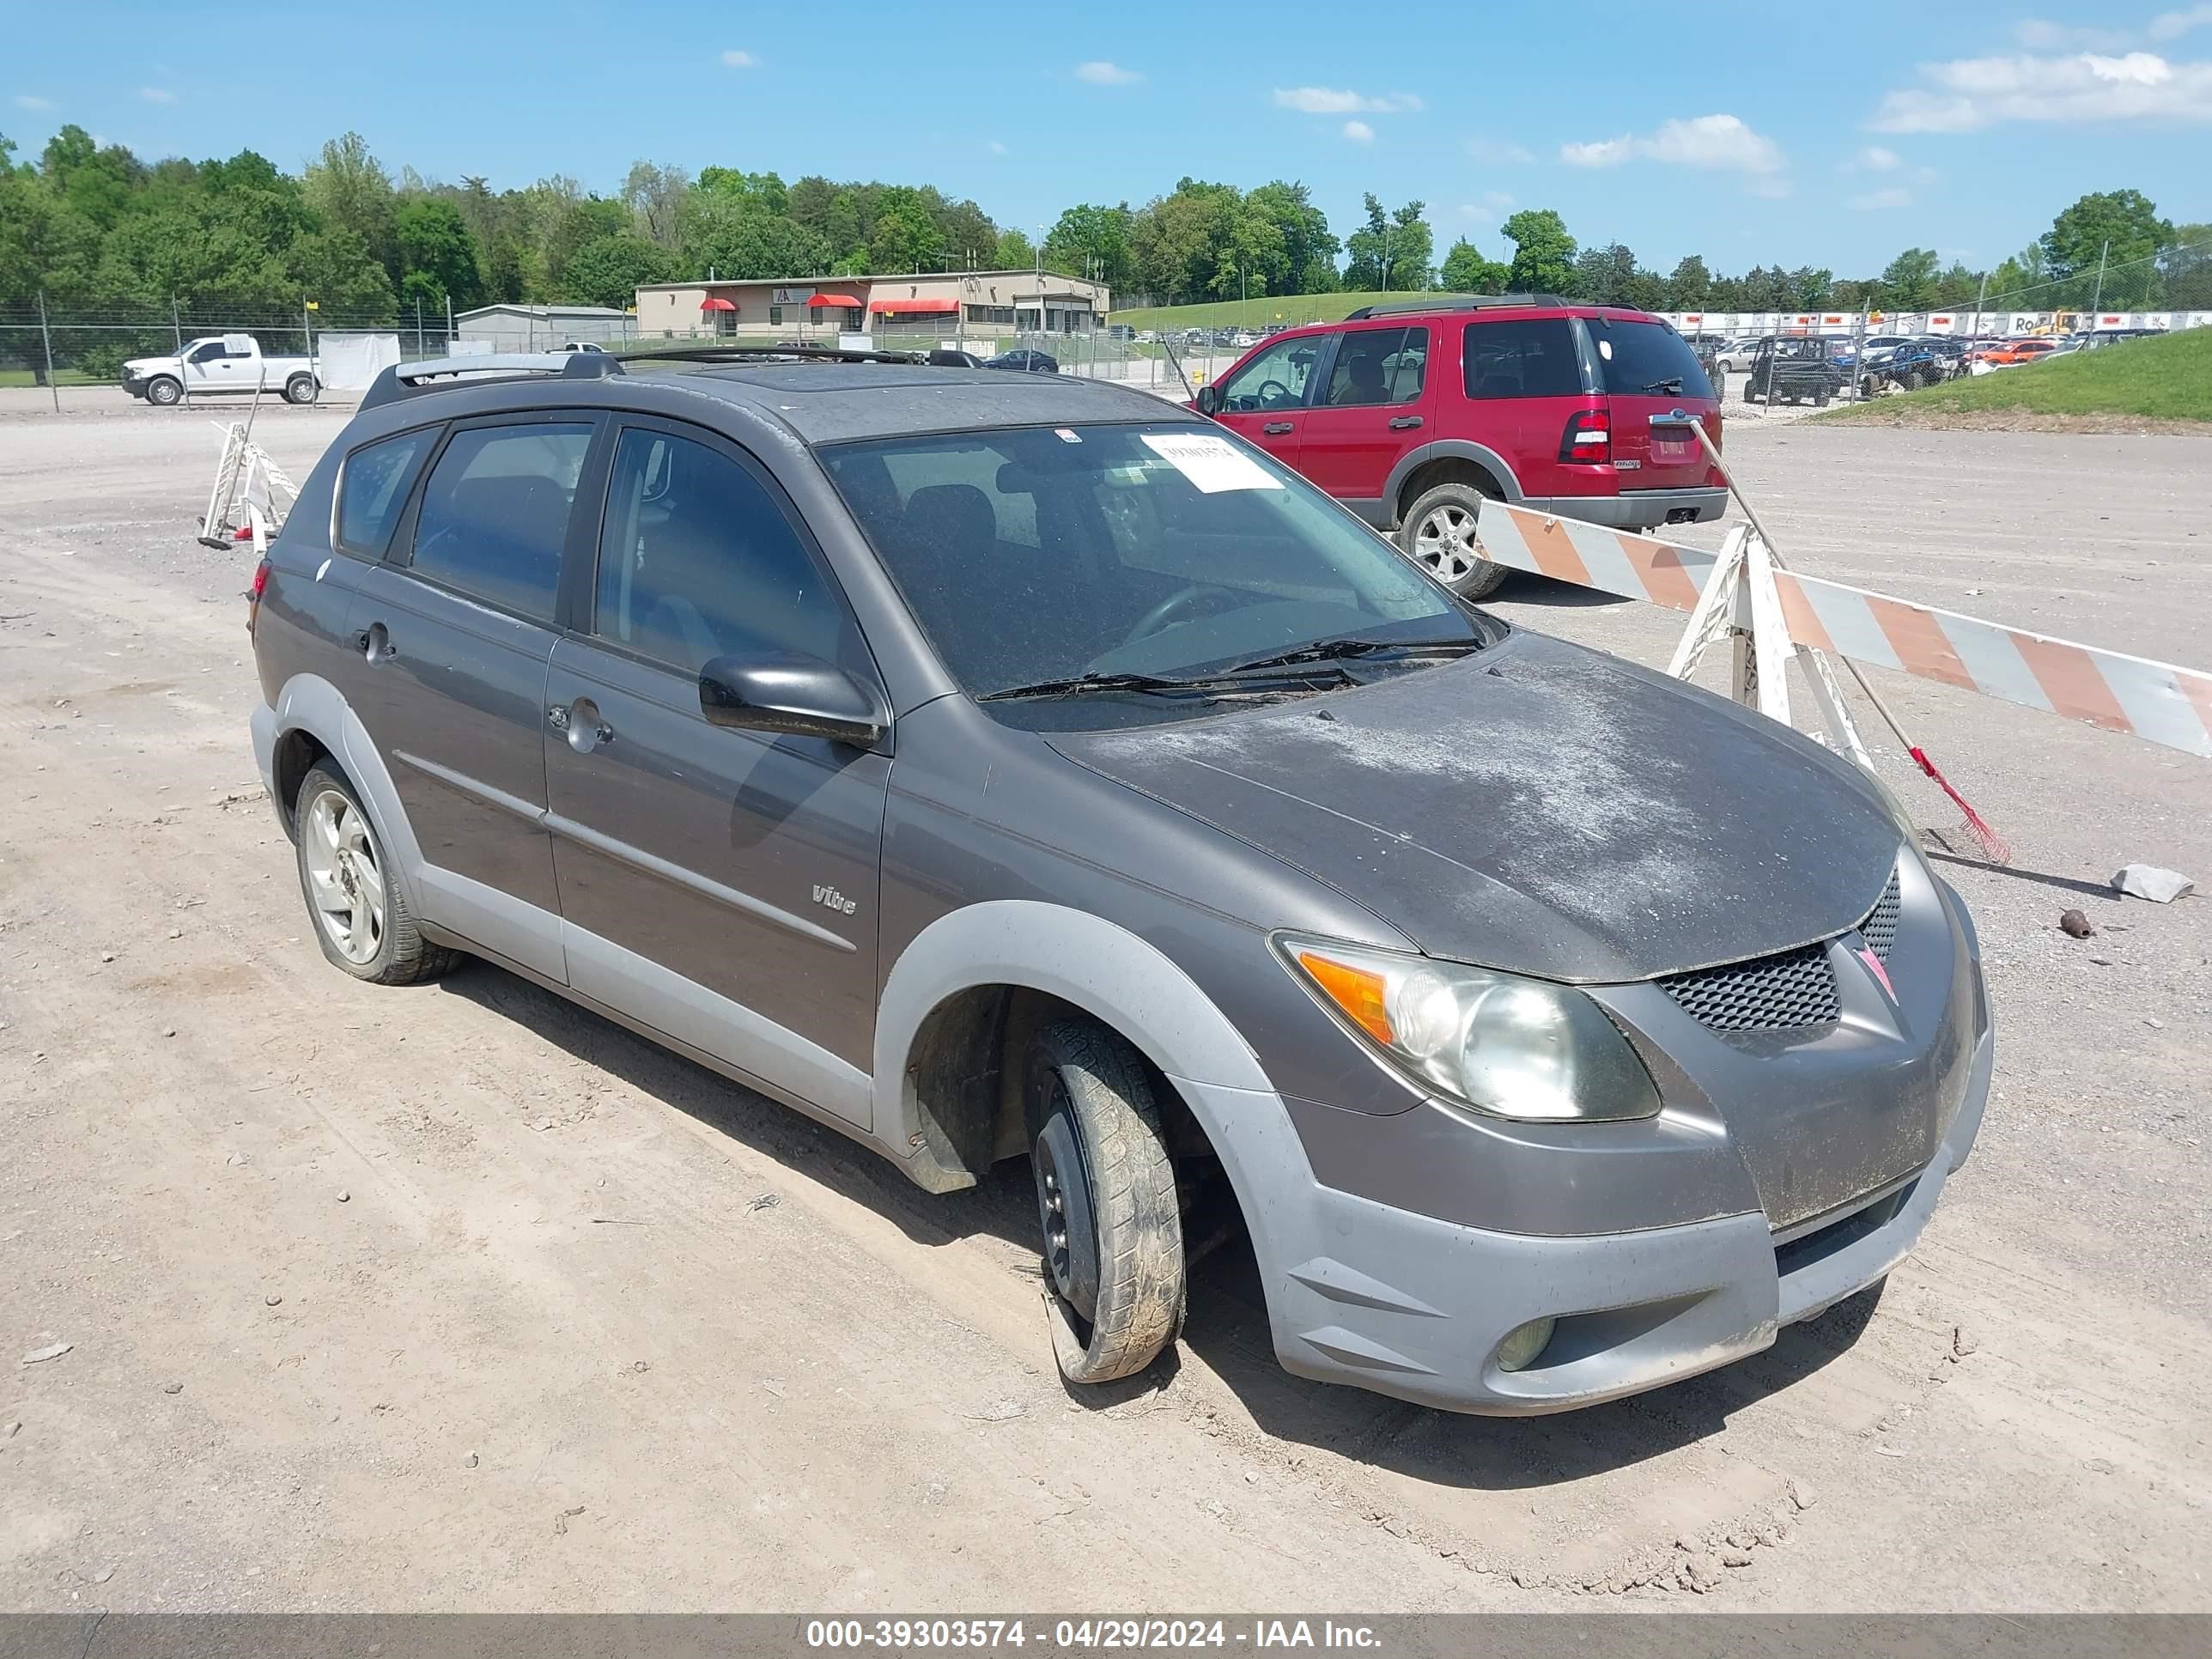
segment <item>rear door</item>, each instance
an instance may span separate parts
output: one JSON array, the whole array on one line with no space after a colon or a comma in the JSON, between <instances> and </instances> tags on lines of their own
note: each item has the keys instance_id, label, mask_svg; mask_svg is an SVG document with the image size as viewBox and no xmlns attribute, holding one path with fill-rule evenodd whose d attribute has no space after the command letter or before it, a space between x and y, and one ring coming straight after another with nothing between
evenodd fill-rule
<instances>
[{"instance_id":1,"label":"rear door","mask_svg":"<svg viewBox=\"0 0 2212 1659\"><path fill-rule=\"evenodd\" d=\"M548 800L570 984L582 992L801 1099L867 1125L876 985L878 870L890 757L823 740L709 726L702 714L699 670L714 659L801 654L872 679L876 671L839 590L789 501L753 457L720 436L678 422L623 416L614 445L594 577L577 600L586 623L555 645L542 703Z\"/></svg>"},{"instance_id":2,"label":"rear door","mask_svg":"<svg viewBox=\"0 0 2212 1659\"><path fill-rule=\"evenodd\" d=\"M1708 483L1710 466L1690 423L1703 422L1717 440L1718 407L1709 380L1688 344L1662 322L1624 318L1591 317L1582 319L1594 347L1601 385L1608 395L1613 457L1623 492L1699 487Z\"/></svg>"},{"instance_id":3,"label":"rear door","mask_svg":"<svg viewBox=\"0 0 2212 1659\"><path fill-rule=\"evenodd\" d=\"M1428 372L1431 332L1427 326L1355 326L1344 331L1310 411L1304 417L1298 468L1310 481L1376 522L1387 479L1399 456L1422 441L1431 397Z\"/></svg>"},{"instance_id":4,"label":"rear door","mask_svg":"<svg viewBox=\"0 0 2212 1659\"><path fill-rule=\"evenodd\" d=\"M1613 489L1609 476L1601 482L1589 466L1571 467L1561 460L1571 419L1596 404L1585 384L1583 353L1568 316L1497 317L1478 313L1470 316L1464 329L1462 359L1466 415L1449 435L1465 437L1495 452L1505 460L1523 495L1540 499L1584 495Z\"/></svg>"},{"instance_id":5,"label":"rear door","mask_svg":"<svg viewBox=\"0 0 2212 1659\"><path fill-rule=\"evenodd\" d=\"M1331 337L1326 334L1286 336L1261 349L1230 371L1217 385L1223 402L1213 418L1295 469L1298 466L1304 424L1309 416L1308 404L1322 360L1327 356Z\"/></svg>"},{"instance_id":6,"label":"rear door","mask_svg":"<svg viewBox=\"0 0 2212 1659\"><path fill-rule=\"evenodd\" d=\"M555 981L564 976L550 841L545 826L544 696L560 574L578 487L596 428L592 420L538 413L457 423L447 434L395 538L392 558L364 574L351 617L364 663L352 705L389 769L421 850L431 912L485 948Z\"/></svg>"}]
</instances>

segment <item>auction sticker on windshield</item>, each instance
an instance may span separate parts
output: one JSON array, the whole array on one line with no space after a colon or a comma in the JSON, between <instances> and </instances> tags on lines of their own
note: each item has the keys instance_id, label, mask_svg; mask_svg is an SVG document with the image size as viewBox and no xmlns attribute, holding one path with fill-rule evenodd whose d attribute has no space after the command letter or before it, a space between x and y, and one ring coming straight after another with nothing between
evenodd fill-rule
<instances>
[{"instance_id":1,"label":"auction sticker on windshield","mask_svg":"<svg viewBox=\"0 0 2212 1659\"><path fill-rule=\"evenodd\" d=\"M1141 434L1143 443L1178 471L1204 494L1254 489L1280 489L1282 483L1220 436L1205 434Z\"/></svg>"}]
</instances>

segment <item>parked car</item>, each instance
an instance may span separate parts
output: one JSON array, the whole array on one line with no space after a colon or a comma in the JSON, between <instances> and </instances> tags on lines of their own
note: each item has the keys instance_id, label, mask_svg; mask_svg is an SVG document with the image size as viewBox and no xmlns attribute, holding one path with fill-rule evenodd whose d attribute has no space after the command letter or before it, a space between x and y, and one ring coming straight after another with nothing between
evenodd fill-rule
<instances>
[{"instance_id":1,"label":"parked car","mask_svg":"<svg viewBox=\"0 0 2212 1659\"><path fill-rule=\"evenodd\" d=\"M2161 337L2169 331L2163 329L2142 327L2102 329L2075 337L2075 343L2080 349L2097 349L2136 339Z\"/></svg>"},{"instance_id":2,"label":"parked car","mask_svg":"<svg viewBox=\"0 0 2212 1659\"><path fill-rule=\"evenodd\" d=\"M1860 394L1871 398L1890 386L1909 392L1941 382L1959 372L1959 358L1941 342L1925 339L1909 340L1888 350L1879 361L1869 362L1857 374Z\"/></svg>"},{"instance_id":3,"label":"parked car","mask_svg":"<svg viewBox=\"0 0 2212 1659\"><path fill-rule=\"evenodd\" d=\"M1859 351L1853 355L1869 367L1884 359L1892 352L1908 343L1913 337L1899 334L1868 335L1861 343Z\"/></svg>"},{"instance_id":4,"label":"parked car","mask_svg":"<svg viewBox=\"0 0 2212 1659\"><path fill-rule=\"evenodd\" d=\"M2055 337L2033 337L2007 341L1991 347L1981 354L1979 360L1993 367L2013 366L2034 362L2063 350L2065 343Z\"/></svg>"},{"instance_id":5,"label":"parked car","mask_svg":"<svg viewBox=\"0 0 2212 1659\"><path fill-rule=\"evenodd\" d=\"M939 348L929 350L926 355L926 361L933 366L955 368L982 368L990 366L988 362L976 354L963 349L952 348Z\"/></svg>"},{"instance_id":6,"label":"parked car","mask_svg":"<svg viewBox=\"0 0 2212 1659\"><path fill-rule=\"evenodd\" d=\"M604 346L592 342L571 340L564 343L556 349L562 353L587 352L597 353L605 351Z\"/></svg>"},{"instance_id":7,"label":"parked car","mask_svg":"<svg viewBox=\"0 0 2212 1659\"><path fill-rule=\"evenodd\" d=\"M1523 502L1565 516L1630 528L1719 518L1726 493L1690 428L1697 422L1719 440L1719 404L1698 359L1671 327L1645 313L1509 295L1504 301L1467 301L1357 311L1341 323L1291 329L1261 344L1197 394L1196 406L1304 476L1380 530L1395 531L1407 553L1463 598L1490 592L1507 573L1481 556L1474 520L1483 497Z\"/></svg>"},{"instance_id":8,"label":"parked car","mask_svg":"<svg viewBox=\"0 0 2212 1659\"><path fill-rule=\"evenodd\" d=\"M1104 330L1105 337L1111 340L1124 343L1133 342L1136 337L1136 331L1131 325L1109 324Z\"/></svg>"},{"instance_id":9,"label":"parked car","mask_svg":"<svg viewBox=\"0 0 2212 1659\"><path fill-rule=\"evenodd\" d=\"M1761 341L1753 360L1743 394L1746 401L1791 404L1808 401L1823 406L1829 403L1836 392L1851 382L1848 367L1832 356L1826 341L1813 337L1779 337Z\"/></svg>"},{"instance_id":10,"label":"parked car","mask_svg":"<svg viewBox=\"0 0 2212 1659\"><path fill-rule=\"evenodd\" d=\"M320 391L319 359L308 356L264 356L255 337L246 333L191 339L178 355L133 358L123 363L120 385L129 394L157 406L175 406L187 396L234 395L265 391L280 392L287 402L297 404L313 404Z\"/></svg>"},{"instance_id":11,"label":"parked car","mask_svg":"<svg viewBox=\"0 0 2212 1659\"><path fill-rule=\"evenodd\" d=\"M1764 338L1771 337L1752 337L1732 340L1719 349L1716 360L1719 367L1727 372L1741 373L1748 370Z\"/></svg>"},{"instance_id":12,"label":"parked car","mask_svg":"<svg viewBox=\"0 0 2212 1659\"><path fill-rule=\"evenodd\" d=\"M1804 736L1661 674L1510 625L1455 599L1276 459L1139 390L884 361L654 365L639 354L485 374L463 359L389 369L315 467L252 582L253 745L324 956L370 985L410 985L476 955L802 1111L944 1194L1026 1158L1058 1365L1078 1385L1131 1375L1178 1336L1194 1242L1242 1226L1279 1358L1291 1371L1458 1411L1532 1414L1614 1399L1731 1362L1881 1278L1913 1247L1983 1115L1993 1042L1973 925L1870 776ZM1645 379L1687 352L1646 321L1554 310L1543 318ZM1478 351L1488 371L1534 373L1548 328ZM1629 418L1583 392L1551 407Z\"/></svg>"},{"instance_id":13,"label":"parked car","mask_svg":"<svg viewBox=\"0 0 2212 1659\"><path fill-rule=\"evenodd\" d=\"M1057 359L1043 351L1031 349L1015 349L1000 354L985 361L984 366L991 368L1037 374L1057 374L1060 368Z\"/></svg>"}]
</instances>

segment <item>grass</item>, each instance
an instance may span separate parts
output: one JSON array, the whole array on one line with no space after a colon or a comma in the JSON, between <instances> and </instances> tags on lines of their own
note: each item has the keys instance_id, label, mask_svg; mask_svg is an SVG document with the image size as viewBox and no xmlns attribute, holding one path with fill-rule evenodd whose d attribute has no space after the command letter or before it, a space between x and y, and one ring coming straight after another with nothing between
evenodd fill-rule
<instances>
[{"instance_id":1,"label":"grass","mask_svg":"<svg viewBox=\"0 0 2212 1659\"><path fill-rule=\"evenodd\" d=\"M2212 327L2199 327L2165 337L2127 342L1959 380L1914 392L1882 398L1863 405L1830 410L1815 418L1830 422L1940 424L1944 416L2019 414L2067 417L2117 416L2212 422Z\"/></svg>"},{"instance_id":2,"label":"grass","mask_svg":"<svg viewBox=\"0 0 2212 1659\"><path fill-rule=\"evenodd\" d=\"M69 368L58 368L55 374L56 382L62 386L78 386L115 384L112 380L92 377L79 370ZM39 384L35 372L27 368L0 368L0 387L29 387Z\"/></svg>"},{"instance_id":3,"label":"grass","mask_svg":"<svg viewBox=\"0 0 2212 1659\"><path fill-rule=\"evenodd\" d=\"M1258 297L1243 301L1174 307L1133 308L1112 312L1108 319L1109 324L1147 330L1234 327L1257 329L1276 323L1296 324L1340 320L1352 311L1364 306L1449 297L1443 295L1412 294L1393 290Z\"/></svg>"}]
</instances>

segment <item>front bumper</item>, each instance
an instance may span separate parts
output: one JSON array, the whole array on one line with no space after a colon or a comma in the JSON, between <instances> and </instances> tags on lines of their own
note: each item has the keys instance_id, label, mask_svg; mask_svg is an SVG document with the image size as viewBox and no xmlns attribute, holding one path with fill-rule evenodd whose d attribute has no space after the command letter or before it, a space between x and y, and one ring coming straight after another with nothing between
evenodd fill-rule
<instances>
[{"instance_id":1,"label":"front bumper","mask_svg":"<svg viewBox=\"0 0 2212 1659\"><path fill-rule=\"evenodd\" d=\"M1303 1192L1270 1194L1261 1261L1275 1352L1287 1370L1440 1408L1488 1415L1540 1414L1589 1406L1679 1381L1767 1348L1782 1326L1812 1317L1881 1279L1911 1251L1936 1206L1947 1177L1967 1158L1990 1089L1994 1037L1985 1030L1975 1047L1965 1094L1934 1158L1906 1181L1778 1236L1759 1211L1680 1225L1595 1236L1545 1237L1495 1232L1433 1218L1322 1186L1305 1170ZM1528 1369L1501 1372L1494 1360L1498 1343L1522 1322L1548 1316L1559 1322L1551 1343ZM1271 1172L1279 1183L1291 1173L1279 1162Z\"/></svg>"},{"instance_id":2,"label":"front bumper","mask_svg":"<svg viewBox=\"0 0 2212 1659\"><path fill-rule=\"evenodd\" d=\"M121 373L120 382L123 390L133 396L143 398L152 377L126 369Z\"/></svg>"},{"instance_id":3,"label":"front bumper","mask_svg":"<svg viewBox=\"0 0 2212 1659\"><path fill-rule=\"evenodd\" d=\"M1723 486L1667 489L1629 490L1610 495L1528 498L1519 505L1539 513L1614 528L1644 529L1671 523L1708 522L1723 516L1729 495Z\"/></svg>"}]
</instances>

